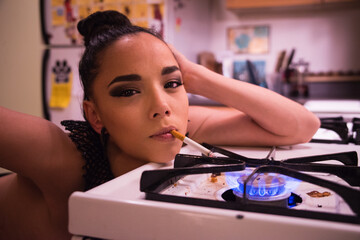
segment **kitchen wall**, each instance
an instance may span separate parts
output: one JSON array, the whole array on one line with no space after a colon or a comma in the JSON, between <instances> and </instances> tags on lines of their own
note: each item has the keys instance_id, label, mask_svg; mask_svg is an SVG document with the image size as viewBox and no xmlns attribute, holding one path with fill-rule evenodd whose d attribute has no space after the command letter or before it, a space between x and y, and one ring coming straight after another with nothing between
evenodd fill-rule
<instances>
[{"instance_id":1,"label":"kitchen wall","mask_svg":"<svg viewBox=\"0 0 360 240\"><path fill-rule=\"evenodd\" d=\"M248 25L270 25L270 53L261 55L241 55L236 56L243 59L247 58L252 59L263 59L267 61L267 72L272 72L275 67L276 59L280 51L283 50L290 52L292 48L296 49L294 61L296 62L301 58L310 63L310 71L319 72L335 71L360 70L360 60L359 62L360 50L359 46L360 38L360 29L358 25L360 21L360 8L344 7L339 6L330 8L320 7L312 7L303 9L283 10L273 10L269 9L253 11L233 12L226 9L224 0L212 0L211 35L211 42L210 49L219 57L232 55L227 51L226 32L229 27Z\"/></svg>"},{"instance_id":2,"label":"kitchen wall","mask_svg":"<svg viewBox=\"0 0 360 240\"><path fill-rule=\"evenodd\" d=\"M204 51L208 51L213 41L211 40L212 16L212 2L208 0L167 0L167 20L165 40L173 45L190 60L196 62L197 53Z\"/></svg>"},{"instance_id":3,"label":"kitchen wall","mask_svg":"<svg viewBox=\"0 0 360 240\"><path fill-rule=\"evenodd\" d=\"M41 98L41 61L43 45L42 44L40 25L39 4L37 0L0 0L0 33L1 31L0 43L0 105L14 110L38 116L42 116Z\"/></svg>"}]
</instances>

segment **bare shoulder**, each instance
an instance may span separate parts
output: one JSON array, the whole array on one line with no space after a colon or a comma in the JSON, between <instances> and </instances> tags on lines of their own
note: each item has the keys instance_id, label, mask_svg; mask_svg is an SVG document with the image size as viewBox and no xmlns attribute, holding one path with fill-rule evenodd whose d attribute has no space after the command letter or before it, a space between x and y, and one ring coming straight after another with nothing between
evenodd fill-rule
<instances>
[{"instance_id":1,"label":"bare shoulder","mask_svg":"<svg viewBox=\"0 0 360 240\"><path fill-rule=\"evenodd\" d=\"M84 172L83 167L85 163L81 153L66 132L65 132L52 123L50 123L53 133L47 140L51 142L44 151L44 158L40 160L39 164L44 174L40 174L32 177L34 180L43 191L52 195L56 195L61 194L61 196L69 196L72 192L83 189L84 183L83 174Z\"/></svg>"},{"instance_id":2,"label":"bare shoulder","mask_svg":"<svg viewBox=\"0 0 360 240\"><path fill-rule=\"evenodd\" d=\"M2 133L0 137L0 166L8 169L32 181L42 192L52 194L53 189L58 189L56 194L67 195L74 190L81 188L83 184L82 175L82 169L83 163L81 155L74 144L65 132L54 124L46 120L41 118L20 113L10 110L4 108L0 108L0 132Z\"/></svg>"}]
</instances>

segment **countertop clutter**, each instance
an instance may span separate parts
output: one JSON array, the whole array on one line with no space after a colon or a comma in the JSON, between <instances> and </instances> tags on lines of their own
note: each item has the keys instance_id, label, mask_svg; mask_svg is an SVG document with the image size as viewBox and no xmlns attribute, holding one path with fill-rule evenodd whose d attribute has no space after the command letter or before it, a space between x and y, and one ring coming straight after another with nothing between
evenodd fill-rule
<instances>
[{"instance_id":1,"label":"countertop clutter","mask_svg":"<svg viewBox=\"0 0 360 240\"><path fill-rule=\"evenodd\" d=\"M289 97L302 103L307 100L316 99L360 99L360 73L360 69L325 71L327 72L322 71L314 72L309 70L312 63L301 58L298 61L294 62L294 58L296 50L294 47L286 57L286 50L281 51L278 56L274 73L274 77L270 78L272 89L273 90L287 97Z\"/></svg>"},{"instance_id":2,"label":"countertop clutter","mask_svg":"<svg viewBox=\"0 0 360 240\"><path fill-rule=\"evenodd\" d=\"M347 71L340 71L318 72L317 73L311 72L307 73L304 78L304 81L307 86L308 90L308 100L315 99L335 99L339 100L343 99L347 100L354 99L360 99L360 70L349 70Z\"/></svg>"}]
</instances>

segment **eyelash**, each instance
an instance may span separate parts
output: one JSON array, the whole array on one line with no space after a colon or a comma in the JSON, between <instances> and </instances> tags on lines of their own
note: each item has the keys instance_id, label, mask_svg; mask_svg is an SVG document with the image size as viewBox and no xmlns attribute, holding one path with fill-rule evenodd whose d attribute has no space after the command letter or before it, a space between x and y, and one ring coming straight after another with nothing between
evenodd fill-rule
<instances>
[{"instance_id":1,"label":"eyelash","mask_svg":"<svg viewBox=\"0 0 360 240\"><path fill-rule=\"evenodd\" d=\"M176 88L183 85L183 84L180 79L178 79L176 80L167 82L164 87L165 88ZM176 84L176 86L173 85Z\"/></svg>"},{"instance_id":2,"label":"eyelash","mask_svg":"<svg viewBox=\"0 0 360 240\"><path fill-rule=\"evenodd\" d=\"M118 89L117 91L117 89L111 92L110 95L114 97L130 97L136 94L136 93L140 93L141 92L135 89L127 88L123 88L125 89Z\"/></svg>"},{"instance_id":3,"label":"eyelash","mask_svg":"<svg viewBox=\"0 0 360 240\"><path fill-rule=\"evenodd\" d=\"M129 88L126 88L122 89L115 89L115 90L110 92L110 95L114 97L130 97L141 92L138 90ZM183 85L183 84L180 79L178 79L176 80L170 81L165 84L164 87L166 89L174 89Z\"/></svg>"}]
</instances>

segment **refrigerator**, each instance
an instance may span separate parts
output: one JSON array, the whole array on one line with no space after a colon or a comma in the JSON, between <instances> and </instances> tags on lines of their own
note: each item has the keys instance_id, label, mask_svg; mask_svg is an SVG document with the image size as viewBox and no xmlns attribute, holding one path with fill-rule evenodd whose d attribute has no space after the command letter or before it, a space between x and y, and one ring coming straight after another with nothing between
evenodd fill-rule
<instances>
[{"instance_id":1,"label":"refrigerator","mask_svg":"<svg viewBox=\"0 0 360 240\"><path fill-rule=\"evenodd\" d=\"M83 120L82 109L82 105L83 91L80 82L78 71L78 63L84 50L81 44L81 39L76 30L76 22L73 10L67 1L40 0L41 25L42 35L44 46L42 62L42 92L43 114L45 118L53 122L57 125L62 128L60 122L67 119L78 120Z\"/></svg>"},{"instance_id":2,"label":"refrigerator","mask_svg":"<svg viewBox=\"0 0 360 240\"><path fill-rule=\"evenodd\" d=\"M165 4L166 0L59 0L40 0L41 29L44 46L42 64L42 92L43 112L44 118L48 119L63 129L60 123L63 120L84 120L82 108L83 94L83 90L80 81L78 70L78 64L84 50L82 43L82 38L77 29L77 24L80 20L97 11L108 10L115 10L126 14L132 22L137 25L154 29L164 35Z\"/></svg>"}]
</instances>

